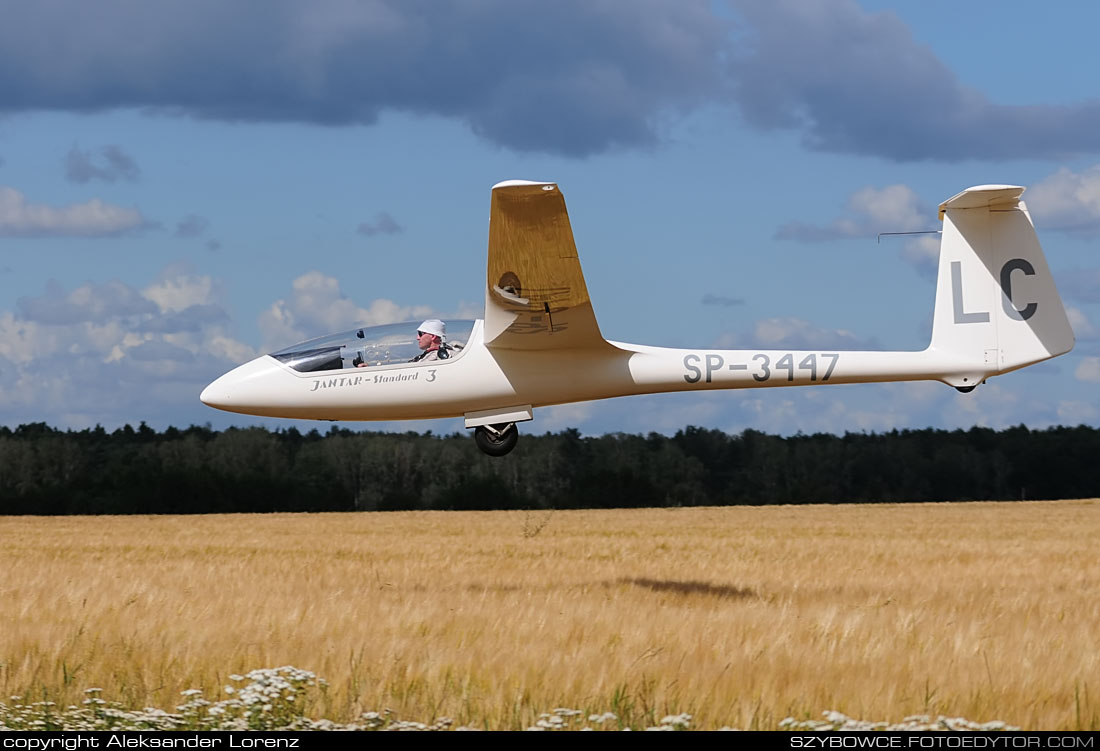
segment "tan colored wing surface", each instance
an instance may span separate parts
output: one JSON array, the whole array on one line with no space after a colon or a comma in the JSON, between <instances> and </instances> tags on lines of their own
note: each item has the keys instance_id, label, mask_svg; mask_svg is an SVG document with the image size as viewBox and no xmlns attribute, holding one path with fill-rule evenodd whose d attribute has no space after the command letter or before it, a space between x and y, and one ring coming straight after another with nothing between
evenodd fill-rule
<instances>
[{"instance_id":1,"label":"tan colored wing surface","mask_svg":"<svg viewBox=\"0 0 1100 751\"><path fill-rule=\"evenodd\" d=\"M492 192L488 255L485 330L485 343L493 349L534 350L612 348L602 337L596 321L582 272L563 196L556 184L510 181L496 185Z\"/></svg>"}]
</instances>

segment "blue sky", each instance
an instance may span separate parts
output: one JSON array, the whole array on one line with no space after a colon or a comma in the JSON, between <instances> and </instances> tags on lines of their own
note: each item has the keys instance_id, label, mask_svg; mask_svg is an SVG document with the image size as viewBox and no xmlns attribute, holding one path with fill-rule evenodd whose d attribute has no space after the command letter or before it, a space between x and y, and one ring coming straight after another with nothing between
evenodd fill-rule
<instances>
[{"instance_id":1,"label":"blue sky","mask_svg":"<svg viewBox=\"0 0 1100 751\"><path fill-rule=\"evenodd\" d=\"M362 323L482 315L489 187L503 179L553 180L564 190L600 328L611 339L668 346L921 349L930 337L936 247L928 236L875 241L878 231L936 229L936 204L971 184L1021 184L1078 337L1076 350L1049 363L992 380L966 397L941 384L891 384L639 397L540 410L529 430L672 432L687 425L778 433L1100 423L1100 262L1094 250L1100 226L1100 62L1092 37L1100 6L979 2L659 1L376 0L369 2L49 0L35 3L0 1L0 396L4 424L44 421L57 426L298 424L229 415L206 408L196 398L206 382L257 354ZM370 429L461 430L456 421L367 424Z\"/></svg>"}]
</instances>

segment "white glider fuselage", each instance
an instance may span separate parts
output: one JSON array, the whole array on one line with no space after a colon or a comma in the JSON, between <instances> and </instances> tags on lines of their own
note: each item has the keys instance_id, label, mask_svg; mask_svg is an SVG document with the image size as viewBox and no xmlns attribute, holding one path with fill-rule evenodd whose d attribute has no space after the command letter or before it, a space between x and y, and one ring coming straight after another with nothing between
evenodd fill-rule
<instances>
[{"instance_id":1,"label":"white glider fuselage","mask_svg":"<svg viewBox=\"0 0 1100 751\"><path fill-rule=\"evenodd\" d=\"M462 355L443 361L301 374L267 354L224 375L202 392L201 400L222 410L275 417L340 420L396 420L456 417L484 411L509 411L622 396L670 392L939 379L965 388L999 372L985 364L938 354L934 351L748 350L682 349L609 342L609 349L537 351L491 350L483 344L484 321L477 320Z\"/></svg>"},{"instance_id":2,"label":"white glider fuselage","mask_svg":"<svg viewBox=\"0 0 1100 751\"><path fill-rule=\"evenodd\" d=\"M988 378L1064 353L1073 347L1073 335L1018 186L981 186L969 189L940 204L940 218L944 221L931 344L924 351L867 351L752 349L735 350L666 348L606 341L600 334L582 275L563 199L555 184L511 181L493 188L485 319L447 324L462 334L449 358L430 362L407 362L392 355L389 349L412 344L416 322L377 335L378 348L370 349L373 329L359 329L340 343L335 335L253 360L222 376L203 391L201 401L223 410L263 416L334 420L396 420L465 417L467 427L498 426L531 419L534 408L581 401L665 392L921 380L937 380L967 392ZM386 357L376 366L354 367L351 354L368 363L384 348Z\"/></svg>"}]
</instances>

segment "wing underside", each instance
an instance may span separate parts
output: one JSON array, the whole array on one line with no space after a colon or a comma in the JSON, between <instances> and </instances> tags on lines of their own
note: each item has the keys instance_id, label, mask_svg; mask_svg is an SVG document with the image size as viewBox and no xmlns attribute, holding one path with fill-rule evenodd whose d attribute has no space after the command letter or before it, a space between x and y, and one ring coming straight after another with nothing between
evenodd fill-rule
<instances>
[{"instance_id":1,"label":"wing underside","mask_svg":"<svg viewBox=\"0 0 1100 751\"><path fill-rule=\"evenodd\" d=\"M521 350L584 349L612 347L603 339L596 321L582 272L563 196L555 183L508 181L493 187L492 196L488 255L485 325L485 343L492 348Z\"/></svg>"}]
</instances>

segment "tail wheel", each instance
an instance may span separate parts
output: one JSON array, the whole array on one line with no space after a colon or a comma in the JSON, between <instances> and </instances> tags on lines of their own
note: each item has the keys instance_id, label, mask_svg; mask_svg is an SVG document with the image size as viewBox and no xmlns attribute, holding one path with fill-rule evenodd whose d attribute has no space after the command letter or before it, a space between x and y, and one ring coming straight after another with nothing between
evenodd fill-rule
<instances>
[{"instance_id":1,"label":"tail wheel","mask_svg":"<svg viewBox=\"0 0 1100 751\"><path fill-rule=\"evenodd\" d=\"M512 451L518 440L518 430L513 422L502 424L479 426L475 428L474 437L475 443L481 451L488 455L497 457L505 455Z\"/></svg>"}]
</instances>

